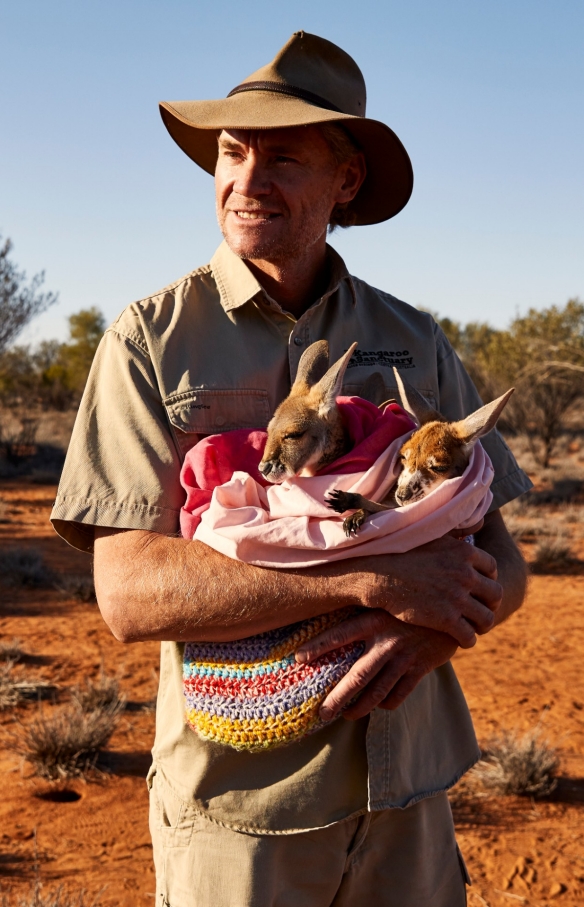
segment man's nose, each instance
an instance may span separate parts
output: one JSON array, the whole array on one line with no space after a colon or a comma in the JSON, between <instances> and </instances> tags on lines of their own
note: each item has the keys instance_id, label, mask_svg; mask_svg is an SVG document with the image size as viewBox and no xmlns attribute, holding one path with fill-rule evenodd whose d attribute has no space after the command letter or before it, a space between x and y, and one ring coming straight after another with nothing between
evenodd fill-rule
<instances>
[{"instance_id":1,"label":"man's nose","mask_svg":"<svg viewBox=\"0 0 584 907\"><path fill-rule=\"evenodd\" d=\"M271 191L271 182L265 166L255 155L251 154L246 159L238 168L237 177L233 185L233 190L238 194L250 198L254 198L269 195Z\"/></svg>"}]
</instances>

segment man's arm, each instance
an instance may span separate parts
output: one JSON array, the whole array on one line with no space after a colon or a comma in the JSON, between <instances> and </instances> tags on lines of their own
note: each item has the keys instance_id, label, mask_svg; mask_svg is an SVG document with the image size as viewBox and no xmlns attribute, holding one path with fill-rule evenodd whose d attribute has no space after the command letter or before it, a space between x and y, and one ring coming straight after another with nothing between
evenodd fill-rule
<instances>
[{"instance_id":1,"label":"man's arm","mask_svg":"<svg viewBox=\"0 0 584 907\"><path fill-rule=\"evenodd\" d=\"M488 553L447 536L407 553L349 559L308 570L272 570L250 566L221 555L200 542L171 538L152 532L137 530L117 530L95 527L95 576L97 596L104 618L117 639L128 642L150 639L184 641L210 640L227 641L258 633L349 605L362 605L370 609L382 609L406 622L448 633L462 646L473 646L477 633L485 632L492 627L502 591L496 580L496 563Z\"/></svg>"},{"instance_id":2,"label":"man's arm","mask_svg":"<svg viewBox=\"0 0 584 907\"><path fill-rule=\"evenodd\" d=\"M366 648L363 655L323 702L320 712L323 719L328 719L345 707L357 695L359 700L344 710L344 718L357 719L367 714L375 707L394 709L398 707L426 674L450 660L457 648L457 642L449 635L403 622L380 609L363 613L316 637L298 651L297 660L305 663L341 645L358 640L366 640ZM507 530L500 512L496 511L486 517L483 529L476 536L476 543L497 560L498 576L503 592L501 606L495 611L493 625L499 624L519 608L524 599L527 585L527 567L519 550Z\"/></svg>"}]
</instances>

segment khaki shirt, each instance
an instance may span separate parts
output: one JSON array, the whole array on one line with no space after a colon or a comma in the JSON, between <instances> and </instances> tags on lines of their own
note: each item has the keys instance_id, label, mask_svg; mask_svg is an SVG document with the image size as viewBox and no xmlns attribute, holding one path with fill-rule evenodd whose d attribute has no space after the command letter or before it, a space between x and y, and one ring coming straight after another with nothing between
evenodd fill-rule
<instances>
[{"instance_id":1,"label":"khaki shirt","mask_svg":"<svg viewBox=\"0 0 584 907\"><path fill-rule=\"evenodd\" d=\"M178 479L186 451L207 434L243 428L263 428L291 386L301 354L311 342L326 338L332 363L356 340L359 346L347 370L342 394L358 394L366 378L375 370L383 373L387 397L398 397L392 370L394 364L449 419L459 419L481 405L478 394L455 353L432 317L349 275L341 258L329 247L330 280L327 292L297 320L267 296L246 265L223 243L208 265L198 269L157 294L129 306L105 334L97 352L78 415L51 519L57 532L73 546L91 551L94 525L177 534L184 494ZM448 664L430 673L397 711L374 710L369 717L353 723L342 719L297 743L260 753L242 753L201 739L185 724L182 688L182 644L166 642L162 644L154 762L176 794L210 818L232 828L275 834L318 828L366 811L407 805L451 786L479 756L470 715L452 667ZM483 440L495 468L493 510L527 490L531 485L496 430Z\"/></svg>"}]
</instances>

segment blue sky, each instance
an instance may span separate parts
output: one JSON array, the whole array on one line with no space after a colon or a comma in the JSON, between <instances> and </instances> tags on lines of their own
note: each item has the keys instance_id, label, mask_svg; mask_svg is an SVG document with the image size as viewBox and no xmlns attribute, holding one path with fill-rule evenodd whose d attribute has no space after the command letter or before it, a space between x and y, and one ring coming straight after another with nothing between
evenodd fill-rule
<instances>
[{"instance_id":1,"label":"blue sky","mask_svg":"<svg viewBox=\"0 0 584 907\"><path fill-rule=\"evenodd\" d=\"M412 158L416 180L413 198L403 213L383 225L355 228L332 238L353 273L409 302L463 321L485 320L502 327L515 313L584 295L584 61L584 4L579 0L406 0L272 3L264 1L204 3L182 0L104 0L82 3L65 0L0 0L0 137L0 231L14 241L13 259L30 274L45 269L46 287L60 292L60 303L30 326L20 342L66 336L66 314L96 304L110 321L132 300L148 295L208 260L221 239L215 222L212 181L177 148L163 128L156 105L159 100L222 97L244 77L271 59L293 31L303 28L338 43L357 59L368 85L368 114L389 124L402 139Z\"/></svg>"}]
</instances>

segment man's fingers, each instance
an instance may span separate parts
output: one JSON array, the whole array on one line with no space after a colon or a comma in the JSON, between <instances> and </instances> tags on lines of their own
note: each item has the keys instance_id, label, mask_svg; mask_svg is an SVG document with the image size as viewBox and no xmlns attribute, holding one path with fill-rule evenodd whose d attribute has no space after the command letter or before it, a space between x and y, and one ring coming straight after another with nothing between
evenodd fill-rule
<instances>
[{"instance_id":1,"label":"man's fingers","mask_svg":"<svg viewBox=\"0 0 584 907\"><path fill-rule=\"evenodd\" d=\"M450 531L448 534L455 538L460 540L477 533L483 528L484 524L484 519L481 519L480 521L473 525L464 529L460 529L456 528Z\"/></svg>"},{"instance_id":2,"label":"man's fingers","mask_svg":"<svg viewBox=\"0 0 584 907\"><path fill-rule=\"evenodd\" d=\"M340 624L323 632L299 648L296 654L296 663L307 663L330 651L353 642L368 638L384 629L387 621L387 615L384 611L371 610L347 619Z\"/></svg>"},{"instance_id":3,"label":"man's fingers","mask_svg":"<svg viewBox=\"0 0 584 907\"><path fill-rule=\"evenodd\" d=\"M377 704L377 707L382 709L393 710L399 707L416 687L423 675L412 673L408 673L399 679L385 698L381 702Z\"/></svg>"},{"instance_id":4,"label":"man's fingers","mask_svg":"<svg viewBox=\"0 0 584 907\"><path fill-rule=\"evenodd\" d=\"M389 662L365 688L356 701L347 706L343 712L343 717L352 720L356 720L368 714L382 703L400 681L406 665Z\"/></svg>"},{"instance_id":5,"label":"man's fingers","mask_svg":"<svg viewBox=\"0 0 584 907\"><path fill-rule=\"evenodd\" d=\"M471 553L471 562L475 570L479 573L492 580L497 580L498 574L496 559L478 546L469 546Z\"/></svg>"},{"instance_id":6,"label":"man's fingers","mask_svg":"<svg viewBox=\"0 0 584 907\"><path fill-rule=\"evenodd\" d=\"M477 641L475 627L461 616L452 627L449 627L445 632L457 641L460 647L466 649L473 648Z\"/></svg>"},{"instance_id":7,"label":"man's fingers","mask_svg":"<svg viewBox=\"0 0 584 907\"><path fill-rule=\"evenodd\" d=\"M499 582L488 578L477 572L475 583L470 591L472 596L481 602L492 611L498 610L502 601L503 593L503 589Z\"/></svg>"},{"instance_id":8,"label":"man's fingers","mask_svg":"<svg viewBox=\"0 0 584 907\"><path fill-rule=\"evenodd\" d=\"M336 715L375 678L376 683L380 677L375 675L386 675L387 668L391 668L397 675L389 686L385 687L385 692L381 691L378 701L383 699L401 672L398 666L398 659L394 660L391 665L384 666L380 661L380 652L374 649L359 658L347 674L328 695L323 702L319 711L320 717L325 720L329 720ZM362 714L367 714L370 708L365 710ZM382 656L384 662L387 656ZM390 682L387 678L386 684Z\"/></svg>"}]
</instances>

